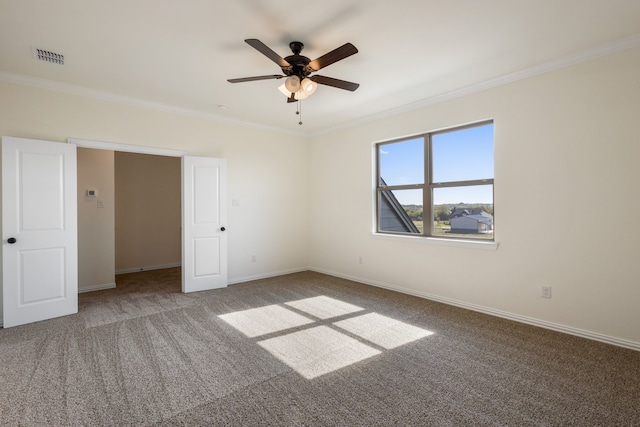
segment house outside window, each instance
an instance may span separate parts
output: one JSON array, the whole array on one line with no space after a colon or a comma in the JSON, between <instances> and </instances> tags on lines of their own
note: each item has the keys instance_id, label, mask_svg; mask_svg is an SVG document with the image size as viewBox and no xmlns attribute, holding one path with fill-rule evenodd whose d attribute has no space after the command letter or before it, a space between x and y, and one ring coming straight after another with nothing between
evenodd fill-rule
<instances>
[{"instance_id":1,"label":"house outside window","mask_svg":"<svg viewBox=\"0 0 640 427\"><path fill-rule=\"evenodd\" d=\"M386 234L410 235L445 239L449 238L471 240L494 240L494 214L493 191L494 184L493 143L493 120L376 144L376 232Z\"/></svg>"}]
</instances>

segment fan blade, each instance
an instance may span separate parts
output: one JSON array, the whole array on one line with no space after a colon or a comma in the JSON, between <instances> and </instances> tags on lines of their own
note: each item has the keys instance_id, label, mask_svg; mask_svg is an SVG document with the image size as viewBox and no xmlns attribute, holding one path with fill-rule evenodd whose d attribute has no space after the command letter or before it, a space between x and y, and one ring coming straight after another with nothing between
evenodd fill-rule
<instances>
[{"instance_id":1,"label":"fan blade","mask_svg":"<svg viewBox=\"0 0 640 427\"><path fill-rule=\"evenodd\" d=\"M283 67L290 67L291 65L283 58L263 43L257 39L245 39L245 42L266 56L282 68Z\"/></svg>"},{"instance_id":2,"label":"fan blade","mask_svg":"<svg viewBox=\"0 0 640 427\"><path fill-rule=\"evenodd\" d=\"M310 62L309 65L313 70L317 71L334 63L352 55L358 52L357 48L351 43L347 43L343 45Z\"/></svg>"},{"instance_id":3,"label":"fan blade","mask_svg":"<svg viewBox=\"0 0 640 427\"><path fill-rule=\"evenodd\" d=\"M346 81L329 77L319 75L315 75L308 78L317 83L351 91L355 91L359 86L359 84Z\"/></svg>"},{"instance_id":4,"label":"fan blade","mask_svg":"<svg viewBox=\"0 0 640 427\"><path fill-rule=\"evenodd\" d=\"M253 81L262 80L279 79L285 77L287 77L283 75L266 75L262 76L248 77L242 78L228 79L228 82L232 83L236 83Z\"/></svg>"}]
</instances>

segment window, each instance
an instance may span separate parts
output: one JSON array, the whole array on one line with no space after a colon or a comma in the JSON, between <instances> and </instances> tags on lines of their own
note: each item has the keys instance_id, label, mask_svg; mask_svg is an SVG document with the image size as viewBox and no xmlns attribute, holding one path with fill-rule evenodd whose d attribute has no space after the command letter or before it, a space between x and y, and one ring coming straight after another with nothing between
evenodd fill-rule
<instances>
[{"instance_id":1,"label":"window","mask_svg":"<svg viewBox=\"0 0 640 427\"><path fill-rule=\"evenodd\" d=\"M376 216L378 233L422 236L427 237L494 240L493 168L493 122L485 122L477 124L440 131L394 141L376 144L377 177L376 192L377 199Z\"/></svg>"}]
</instances>

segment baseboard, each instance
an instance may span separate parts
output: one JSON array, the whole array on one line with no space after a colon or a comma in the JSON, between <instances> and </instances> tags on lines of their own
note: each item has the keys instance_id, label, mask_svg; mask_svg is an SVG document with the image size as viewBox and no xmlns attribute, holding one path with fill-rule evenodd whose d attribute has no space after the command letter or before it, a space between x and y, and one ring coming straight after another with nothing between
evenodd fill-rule
<instances>
[{"instance_id":1,"label":"baseboard","mask_svg":"<svg viewBox=\"0 0 640 427\"><path fill-rule=\"evenodd\" d=\"M125 269L117 270L115 273L116 275L137 272L163 269L179 267L181 266L181 262L173 263L154 265L137 267Z\"/></svg>"},{"instance_id":2,"label":"baseboard","mask_svg":"<svg viewBox=\"0 0 640 427\"><path fill-rule=\"evenodd\" d=\"M306 267L298 268L263 274L250 276L246 276L230 280L227 282L229 285L257 280L279 276L307 271L310 269Z\"/></svg>"},{"instance_id":3,"label":"baseboard","mask_svg":"<svg viewBox=\"0 0 640 427\"><path fill-rule=\"evenodd\" d=\"M365 284L427 299L434 301L439 302L506 319L568 334L630 349L640 351L640 343L609 336L564 325L494 309L432 294L416 291L395 286L384 283L314 267L309 267L309 270Z\"/></svg>"},{"instance_id":4,"label":"baseboard","mask_svg":"<svg viewBox=\"0 0 640 427\"><path fill-rule=\"evenodd\" d=\"M107 283L105 284L101 284L83 287L82 288L78 288L78 293L92 292L101 290L110 289L116 288L116 283Z\"/></svg>"}]
</instances>

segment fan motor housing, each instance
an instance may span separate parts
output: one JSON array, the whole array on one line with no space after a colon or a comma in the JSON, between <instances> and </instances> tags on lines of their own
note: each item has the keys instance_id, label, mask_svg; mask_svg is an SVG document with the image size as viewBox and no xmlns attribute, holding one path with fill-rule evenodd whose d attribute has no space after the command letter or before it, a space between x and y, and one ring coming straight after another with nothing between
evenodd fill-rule
<instances>
[{"instance_id":1,"label":"fan motor housing","mask_svg":"<svg viewBox=\"0 0 640 427\"><path fill-rule=\"evenodd\" d=\"M309 58L300 54L304 47L303 43L298 41L294 41L289 44L293 54L284 58L292 67L281 67L284 74L288 76L298 76L302 79L307 77L311 73L316 71L307 65L312 61Z\"/></svg>"}]
</instances>

